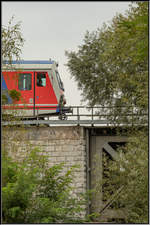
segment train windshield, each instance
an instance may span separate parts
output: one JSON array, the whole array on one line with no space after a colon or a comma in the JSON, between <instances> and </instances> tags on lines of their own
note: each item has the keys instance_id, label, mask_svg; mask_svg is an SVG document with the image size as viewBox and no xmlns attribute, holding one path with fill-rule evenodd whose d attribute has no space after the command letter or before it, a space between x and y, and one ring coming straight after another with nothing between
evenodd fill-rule
<instances>
[{"instance_id":1,"label":"train windshield","mask_svg":"<svg viewBox=\"0 0 150 225\"><path fill-rule=\"evenodd\" d=\"M59 85L59 86L64 92L64 87L63 82L62 82L59 74L57 70L56 72L55 70L57 78Z\"/></svg>"}]
</instances>

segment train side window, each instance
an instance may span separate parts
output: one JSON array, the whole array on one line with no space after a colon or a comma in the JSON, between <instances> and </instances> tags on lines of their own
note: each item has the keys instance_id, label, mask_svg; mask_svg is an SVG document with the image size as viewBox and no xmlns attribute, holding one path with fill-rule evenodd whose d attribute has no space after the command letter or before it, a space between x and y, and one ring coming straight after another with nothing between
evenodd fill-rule
<instances>
[{"instance_id":1,"label":"train side window","mask_svg":"<svg viewBox=\"0 0 150 225\"><path fill-rule=\"evenodd\" d=\"M19 90L31 90L32 86L32 75L28 73L24 74L19 74L19 78L18 85Z\"/></svg>"},{"instance_id":2,"label":"train side window","mask_svg":"<svg viewBox=\"0 0 150 225\"><path fill-rule=\"evenodd\" d=\"M46 85L46 74L42 73L37 73L37 86L41 87L45 87Z\"/></svg>"}]
</instances>

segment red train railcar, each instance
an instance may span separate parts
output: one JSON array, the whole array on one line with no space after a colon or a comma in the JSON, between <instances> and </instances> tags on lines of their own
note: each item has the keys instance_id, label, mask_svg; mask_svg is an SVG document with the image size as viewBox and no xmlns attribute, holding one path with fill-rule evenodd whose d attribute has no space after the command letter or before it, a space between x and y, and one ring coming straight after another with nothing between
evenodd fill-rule
<instances>
[{"instance_id":1,"label":"red train railcar","mask_svg":"<svg viewBox=\"0 0 150 225\"><path fill-rule=\"evenodd\" d=\"M3 66L2 77L2 91L6 93L7 99L7 103L3 105L3 109L7 109L7 112L14 110L18 111L22 116L31 117L41 116L48 115L62 115L65 111L65 106L66 102L64 94L64 87L58 71L58 64L54 61L49 60L47 61L35 60L37 61L29 61L23 60L21 61L12 61L11 66L9 66L6 62ZM9 94L11 90L15 90L20 93L20 99L15 101L15 103Z\"/></svg>"}]
</instances>

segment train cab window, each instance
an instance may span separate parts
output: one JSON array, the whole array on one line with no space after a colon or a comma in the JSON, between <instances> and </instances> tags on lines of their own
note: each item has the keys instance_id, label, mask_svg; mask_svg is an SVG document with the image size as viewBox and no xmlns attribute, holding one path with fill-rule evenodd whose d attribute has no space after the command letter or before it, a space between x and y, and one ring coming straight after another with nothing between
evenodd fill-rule
<instances>
[{"instance_id":1,"label":"train cab window","mask_svg":"<svg viewBox=\"0 0 150 225\"><path fill-rule=\"evenodd\" d=\"M19 78L18 85L19 90L31 90L32 86L32 75L28 73L24 74L26 73L22 74L19 74Z\"/></svg>"},{"instance_id":2,"label":"train cab window","mask_svg":"<svg viewBox=\"0 0 150 225\"><path fill-rule=\"evenodd\" d=\"M37 73L37 86L41 87L45 87L46 85L46 74L42 73Z\"/></svg>"}]
</instances>

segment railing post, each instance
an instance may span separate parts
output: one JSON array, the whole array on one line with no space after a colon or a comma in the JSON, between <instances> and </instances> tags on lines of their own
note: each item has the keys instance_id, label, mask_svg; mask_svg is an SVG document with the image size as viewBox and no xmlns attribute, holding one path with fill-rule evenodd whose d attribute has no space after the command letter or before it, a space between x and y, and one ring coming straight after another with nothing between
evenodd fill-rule
<instances>
[{"instance_id":1,"label":"railing post","mask_svg":"<svg viewBox=\"0 0 150 225\"><path fill-rule=\"evenodd\" d=\"M93 125L93 106L92 108L92 127Z\"/></svg>"},{"instance_id":2,"label":"railing post","mask_svg":"<svg viewBox=\"0 0 150 225\"><path fill-rule=\"evenodd\" d=\"M77 114L78 126L80 123L79 124L80 119L79 112L79 107L77 105Z\"/></svg>"}]
</instances>

